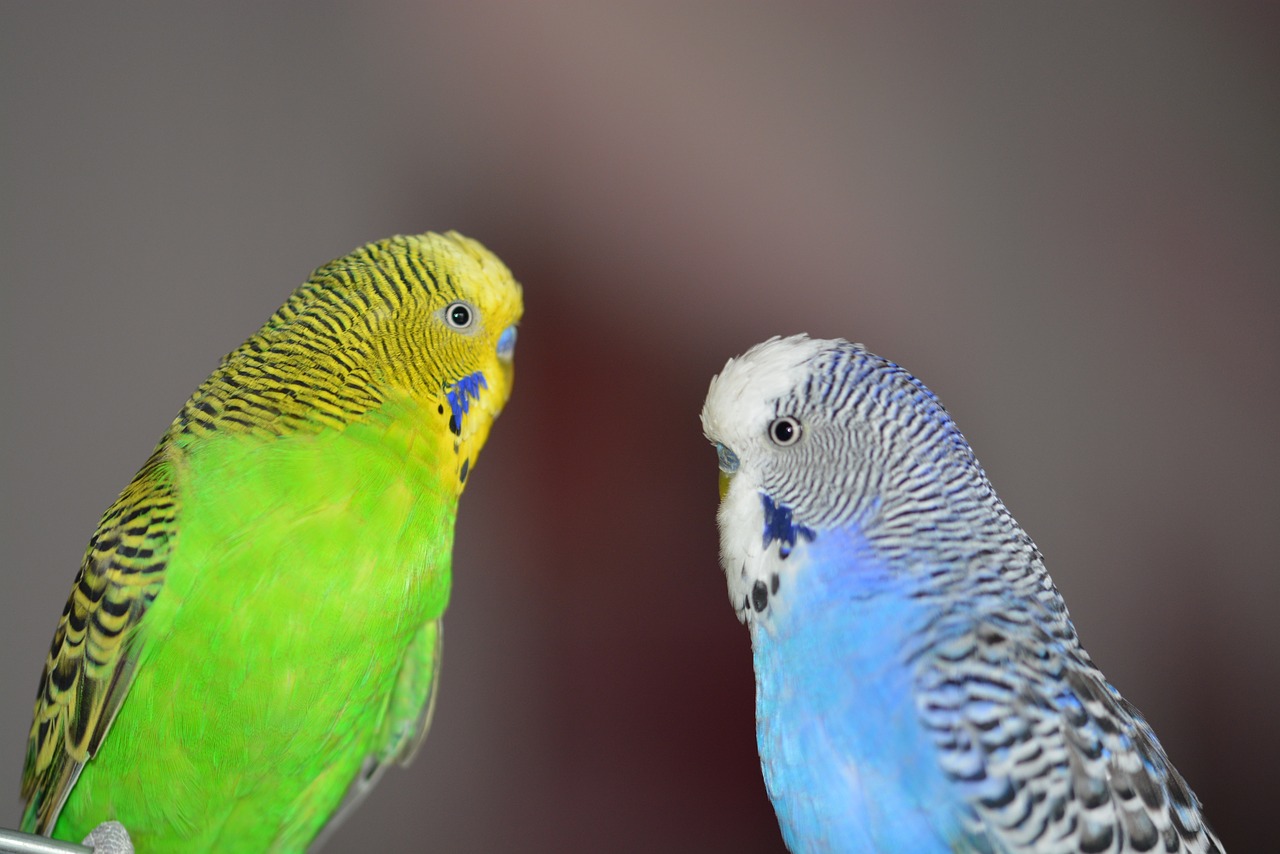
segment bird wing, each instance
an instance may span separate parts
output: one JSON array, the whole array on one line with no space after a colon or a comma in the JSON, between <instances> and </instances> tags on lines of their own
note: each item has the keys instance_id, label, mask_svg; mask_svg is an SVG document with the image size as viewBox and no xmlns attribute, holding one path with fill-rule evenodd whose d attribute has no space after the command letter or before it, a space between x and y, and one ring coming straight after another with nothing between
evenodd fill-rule
<instances>
[{"instance_id":1,"label":"bird wing","mask_svg":"<svg viewBox=\"0 0 1280 854\"><path fill-rule=\"evenodd\" d=\"M1021 623L1005 614L978 618L921 661L922 716L939 749L944 773L963 792L974 851L1044 852L1181 850L1189 852L1221 852L1221 845L1201 815L1199 802L1171 763L1143 716L1112 687L1080 646L1064 612L1052 632L1033 619Z\"/></svg>"},{"instance_id":2,"label":"bird wing","mask_svg":"<svg viewBox=\"0 0 1280 854\"><path fill-rule=\"evenodd\" d=\"M320 848L339 825L353 812L379 781L389 762L394 761L407 766L413 759L424 740L430 725L437 695L442 647L442 619L436 619L425 624L414 637L403 657L396 685L380 722L378 740L379 748L367 757L359 773L352 782L339 806L311 844L312 848Z\"/></svg>"},{"instance_id":3,"label":"bird wing","mask_svg":"<svg viewBox=\"0 0 1280 854\"><path fill-rule=\"evenodd\" d=\"M378 756L380 762L394 761L407 766L413 759L425 739L434 709L439 678L442 647L442 620L438 619L426 624L415 637L403 659L395 690L380 729L380 740L383 746Z\"/></svg>"},{"instance_id":4,"label":"bird wing","mask_svg":"<svg viewBox=\"0 0 1280 854\"><path fill-rule=\"evenodd\" d=\"M90 542L55 634L38 687L23 776L22 796L26 803L22 825L26 831L49 834L84 764L96 754L131 684L141 648L138 630L145 612L162 587L176 529L177 506L173 486L173 464L162 444L106 512Z\"/></svg>"}]
</instances>

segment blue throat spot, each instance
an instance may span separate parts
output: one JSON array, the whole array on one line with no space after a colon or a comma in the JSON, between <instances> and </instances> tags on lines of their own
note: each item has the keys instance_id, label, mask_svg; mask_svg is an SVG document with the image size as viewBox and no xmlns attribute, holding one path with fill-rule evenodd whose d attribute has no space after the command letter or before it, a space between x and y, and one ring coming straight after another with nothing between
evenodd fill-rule
<instances>
[{"instance_id":1,"label":"blue throat spot","mask_svg":"<svg viewBox=\"0 0 1280 854\"><path fill-rule=\"evenodd\" d=\"M769 496L761 493L764 512L763 546L767 549L775 540L780 542L779 553L782 558L788 557L795 545L802 536L805 541L812 542L817 536L812 529L794 522L792 509L782 504L775 504Z\"/></svg>"},{"instance_id":2,"label":"blue throat spot","mask_svg":"<svg viewBox=\"0 0 1280 854\"><path fill-rule=\"evenodd\" d=\"M473 399L479 399L481 390L488 388L486 379L482 371L478 371L461 378L448 388L446 394L451 413L449 428L454 434L460 434L464 416L469 412L470 404Z\"/></svg>"}]
</instances>

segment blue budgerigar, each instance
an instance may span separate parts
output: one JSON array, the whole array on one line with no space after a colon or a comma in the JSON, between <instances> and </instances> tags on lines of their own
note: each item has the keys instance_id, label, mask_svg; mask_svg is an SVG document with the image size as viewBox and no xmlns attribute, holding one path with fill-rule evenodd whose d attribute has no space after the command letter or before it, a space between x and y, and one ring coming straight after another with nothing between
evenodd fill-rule
<instances>
[{"instance_id":1,"label":"blue budgerigar","mask_svg":"<svg viewBox=\"0 0 1280 854\"><path fill-rule=\"evenodd\" d=\"M711 384L701 421L719 456L721 557L733 605L751 632L756 677L757 735L764 776L787 845L792 851L981 852L1221 852L1193 794L1138 711L1106 680L1082 646L1036 546L1001 503L968 444L937 398L909 372L855 344L800 336L767 341L728 363Z\"/></svg>"}]
</instances>

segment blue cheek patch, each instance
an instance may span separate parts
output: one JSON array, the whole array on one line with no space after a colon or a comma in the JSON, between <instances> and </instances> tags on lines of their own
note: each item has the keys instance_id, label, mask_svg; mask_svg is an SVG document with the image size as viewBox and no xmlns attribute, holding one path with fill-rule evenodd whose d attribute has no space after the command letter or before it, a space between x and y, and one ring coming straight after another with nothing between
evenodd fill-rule
<instances>
[{"instance_id":1,"label":"blue cheek patch","mask_svg":"<svg viewBox=\"0 0 1280 854\"><path fill-rule=\"evenodd\" d=\"M455 435L460 435L463 418L469 410L471 401L479 398L482 389L487 389L487 382L482 371L478 371L457 380L447 391L447 399L451 412L449 428Z\"/></svg>"},{"instance_id":2,"label":"blue cheek patch","mask_svg":"<svg viewBox=\"0 0 1280 854\"><path fill-rule=\"evenodd\" d=\"M499 358L506 360L511 359L513 355L517 338L517 328L513 325L508 327L501 333L496 346L496 353Z\"/></svg>"},{"instance_id":3,"label":"blue cheek patch","mask_svg":"<svg viewBox=\"0 0 1280 854\"><path fill-rule=\"evenodd\" d=\"M808 542L812 542L817 536L812 529L794 522L792 509L782 504L775 504L768 495L761 494L764 512L763 544L766 549L776 540L780 542L779 551L782 558L788 557L799 538L803 537Z\"/></svg>"}]
</instances>

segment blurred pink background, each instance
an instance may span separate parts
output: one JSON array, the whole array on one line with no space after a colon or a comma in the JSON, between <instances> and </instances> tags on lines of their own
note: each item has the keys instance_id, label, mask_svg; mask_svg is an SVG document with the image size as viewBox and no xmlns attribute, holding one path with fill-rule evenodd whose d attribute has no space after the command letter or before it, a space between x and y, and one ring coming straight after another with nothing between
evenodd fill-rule
<instances>
[{"instance_id":1,"label":"blurred pink background","mask_svg":"<svg viewBox=\"0 0 1280 854\"><path fill-rule=\"evenodd\" d=\"M552 851L781 852L755 756L749 638L731 612L715 553L715 460L696 419L709 378L727 358L768 335L801 331L858 340L918 373L948 404L1008 505L1040 545L1091 654L1152 723L1232 851L1273 848L1280 709L1280 442L1280 16L1274 6L1170 3L1086 4L642 4L372 2L201 7L8 6L0 17L0 105L2 112L3 540L8 587L1 623L0 825L14 826L25 737L42 659L90 532L195 385L320 263L388 234L457 227L505 258L527 290L515 392L463 500L440 703L431 736L412 769L392 772L327 850Z\"/></svg>"}]
</instances>

